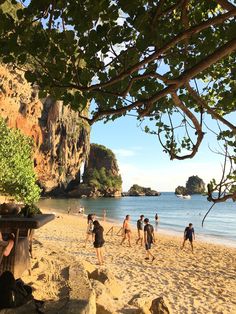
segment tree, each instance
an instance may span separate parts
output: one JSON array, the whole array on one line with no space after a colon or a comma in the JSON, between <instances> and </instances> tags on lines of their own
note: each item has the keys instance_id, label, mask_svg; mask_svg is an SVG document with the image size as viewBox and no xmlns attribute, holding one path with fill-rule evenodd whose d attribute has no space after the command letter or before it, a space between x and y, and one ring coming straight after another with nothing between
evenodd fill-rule
<instances>
[{"instance_id":1,"label":"tree","mask_svg":"<svg viewBox=\"0 0 236 314\"><path fill-rule=\"evenodd\" d=\"M40 189L36 183L36 177L34 171L32 156L32 140L26 136L22 135L19 130L8 128L4 120L0 117L0 188L0 192L6 195L13 197L16 201L20 201L26 204L32 204L38 200L40 196Z\"/></svg>"},{"instance_id":2,"label":"tree","mask_svg":"<svg viewBox=\"0 0 236 314\"><path fill-rule=\"evenodd\" d=\"M1 0L0 3L11 3L11 11L0 11L0 56L5 63L12 62L26 71L26 78L33 83L37 82L41 89L41 96L49 93L82 113L89 99L96 104L91 108L89 117L84 117L91 125L98 120L113 120L127 114L135 115L142 123L148 123L144 128L146 132L157 136L165 152L169 154L170 158L182 160L194 157L205 135L209 130L203 119L208 116L215 120L221 127L215 136L227 142L234 138L233 154L235 154L235 144L236 128L231 115L236 109L236 71L232 66L236 60L235 18L236 14L235 0L230 1L224 0L128 0L83 1L79 0L67 1L58 0L30 1L28 6L16 7L14 15L12 11L12 6L18 5L15 0ZM236 193L231 192L232 199L236 199Z\"/></svg>"}]
</instances>

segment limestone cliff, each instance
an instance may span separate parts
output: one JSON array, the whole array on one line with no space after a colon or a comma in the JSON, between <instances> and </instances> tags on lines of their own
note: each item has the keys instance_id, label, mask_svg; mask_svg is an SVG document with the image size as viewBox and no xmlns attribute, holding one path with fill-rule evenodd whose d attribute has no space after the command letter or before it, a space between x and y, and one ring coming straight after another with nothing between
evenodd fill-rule
<instances>
[{"instance_id":1,"label":"limestone cliff","mask_svg":"<svg viewBox=\"0 0 236 314\"><path fill-rule=\"evenodd\" d=\"M2 66L0 66L0 115L6 119L9 126L19 128L23 133L32 137L34 141L34 163L40 185L45 193L57 194L64 190L72 179L79 176L79 170L82 164L85 160L88 154L90 129L88 125L79 118L78 113L65 106L59 101L54 101L51 97L41 100L39 99L37 89L32 87L24 78L22 71Z\"/></svg>"},{"instance_id":2,"label":"limestone cliff","mask_svg":"<svg viewBox=\"0 0 236 314\"><path fill-rule=\"evenodd\" d=\"M109 149L102 145L95 144L91 144L89 156L85 164L85 166L83 178L83 182L78 185L77 186L78 182L74 181L76 186L70 188L69 195L71 196L82 197L80 196L95 197L103 196L108 197L117 197L121 196L122 184L122 180L119 171L118 165L114 153Z\"/></svg>"}]
</instances>

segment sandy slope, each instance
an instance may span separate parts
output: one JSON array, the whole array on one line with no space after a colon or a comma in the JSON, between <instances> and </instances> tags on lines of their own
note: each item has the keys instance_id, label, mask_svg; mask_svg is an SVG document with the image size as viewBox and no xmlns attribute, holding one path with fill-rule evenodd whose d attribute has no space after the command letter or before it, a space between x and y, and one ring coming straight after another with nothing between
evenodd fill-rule
<instances>
[{"instance_id":1,"label":"sandy slope","mask_svg":"<svg viewBox=\"0 0 236 314\"><path fill-rule=\"evenodd\" d=\"M205 314L212 313L216 314L225 313L236 314L236 249L218 245L214 245L196 241L194 254L191 253L188 244L182 252L180 246L182 239L178 237L171 237L157 234L157 241L153 249L156 260L152 263L144 260L145 254L144 248L135 244L136 234L134 229L133 234L133 245L130 249L127 244L120 246L121 237L116 235L109 235L105 237L105 249L106 267L123 283L123 293L117 305L120 313L131 313L133 306L128 304L132 297L137 296L154 298L163 295L165 296L173 313L188 313ZM30 278L27 274L24 278L27 282L31 282L36 290L34 294L37 298L49 300L48 306L55 306L59 308L63 302L66 302L68 291L67 285L68 265L75 259L83 259L93 264L97 262L94 249L91 242L84 249L84 244L86 225L86 218L58 213L59 217L36 232L34 247L35 257L32 261L33 270ZM111 223L102 223L106 231L112 226ZM115 225L115 231L119 231L120 225Z\"/></svg>"}]
</instances>

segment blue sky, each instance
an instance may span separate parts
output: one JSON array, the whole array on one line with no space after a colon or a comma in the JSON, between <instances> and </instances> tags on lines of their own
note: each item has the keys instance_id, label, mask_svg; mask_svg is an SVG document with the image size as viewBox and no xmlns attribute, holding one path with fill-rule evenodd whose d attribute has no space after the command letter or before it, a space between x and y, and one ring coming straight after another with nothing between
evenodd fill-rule
<instances>
[{"instance_id":1,"label":"blue sky","mask_svg":"<svg viewBox=\"0 0 236 314\"><path fill-rule=\"evenodd\" d=\"M190 175L197 175L203 179L207 184L213 177L217 179L220 175L222 158L209 150L208 145L213 149L218 147L215 137L210 132L206 135L198 153L193 159L181 161L176 160L170 161L168 155L163 152L156 136L144 133L138 126L138 122L135 118L127 116L108 123L98 122L92 126L91 137L91 143L96 143L104 145L112 150L116 155L120 171L123 181L123 190L126 191L135 183L161 191L173 191L179 185L184 185ZM213 126L215 122L209 121L210 125Z\"/></svg>"}]
</instances>

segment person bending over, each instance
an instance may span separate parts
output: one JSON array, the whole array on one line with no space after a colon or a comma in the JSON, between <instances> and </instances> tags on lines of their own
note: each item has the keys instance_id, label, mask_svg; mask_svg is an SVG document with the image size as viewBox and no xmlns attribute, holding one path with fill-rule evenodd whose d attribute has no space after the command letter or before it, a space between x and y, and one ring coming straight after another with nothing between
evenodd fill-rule
<instances>
[{"instance_id":1,"label":"person bending over","mask_svg":"<svg viewBox=\"0 0 236 314\"><path fill-rule=\"evenodd\" d=\"M94 228L93 229L94 243L94 247L96 251L97 256L99 265L100 265L104 264L103 251L103 246L105 242L103 237L103 233L104 229L103 228L97 220L96 219L93 223Z\"/></svg>"},{"instance_id":2,"label":"person bending over","mask_svg":"<svg viewBox=\"0 0 236 314\"><path fill-rule=\"evenodd\" d=\"M87 219L87 227L86 236L85 243L85 247L86 249L87 242L89 238L90 236L92 240L93 229L94 227L93 222L95 218L95 214L88 214Z\"/></svg>"}]
</instances>

